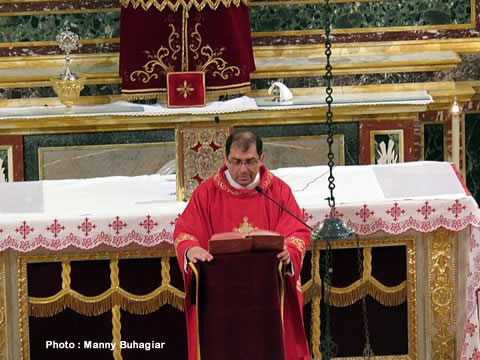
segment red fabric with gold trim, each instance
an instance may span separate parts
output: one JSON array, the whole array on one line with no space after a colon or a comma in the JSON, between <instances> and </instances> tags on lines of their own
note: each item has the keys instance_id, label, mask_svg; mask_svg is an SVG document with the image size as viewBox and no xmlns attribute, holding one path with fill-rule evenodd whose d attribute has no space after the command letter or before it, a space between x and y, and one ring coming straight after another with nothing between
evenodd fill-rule
<instances>
[{"instance_id":1,"label":"red fabric with gold trim","mask_svg":"<svg viewBox=\"0 0 480 360\"><path fill-rule=\"evenodd\" d=\"M293 217L284 211L276 204L253 189L236 189L230 186L224 174L227 166L223 165L221 169L212 177L200 184L193 193L186 208L176 223L173 238L178 239L188 233L198 241L181 241L176 247L177 259L184 276L185 286L187 290L185 308L189 346L189 360L197 360L197 342L196 313L195 306L189 302L188 290L191 283L191 272L185 274L184 269L185 252L192 246L200 246L208 250L208 240L214 233L235 231L240 232L249 231L257 228L275 231L283 234L289 241L285 243L290 254L292 264L294 271L294 276L286 276L285 283L284 322L285 360L309 360L308 346L303 326L302 309L303 303L302 296L296 285L300 278L303 256L303 250L308 246L310 231ZM275 199L301 219L302 213L289 187L262 165L260 169L260 180L259 187L263 189L267 195ZM291 240L298 239L299 244Z\"/></svg>"},{"instance_id":2,"label":"red fabric with gold trim","mask_svg":"<svg viewBox=\"0 0 480 360\"><path fill-rule=\"evenodd\" d=\"M255 69L251 39L250 22L248 8L244 5L226 7L221 4L215 11L207 6L200 11L193 7L188 11L181 8L174 12L167 7L160 11L153 6L145 10L140 6L135 9L130 5L121 8L120 66L119 70L122 81L122 93L129 98L156 98L166 93L166 73L171 72L201 71L205 73L206 91L224 94L244 93L250 87L250 75Z\"/></svg>"},{"instance_id":3,"label":"red fabric with gold trim","mask_svg":"<svg viewBox=\"0 0 480 360\"><path fill-rule=\"evenodd\" d=\"M176 72L167 74L167 105L171 107L205 106L205 77L203 72Z\"/></svg>"}]
</instances>

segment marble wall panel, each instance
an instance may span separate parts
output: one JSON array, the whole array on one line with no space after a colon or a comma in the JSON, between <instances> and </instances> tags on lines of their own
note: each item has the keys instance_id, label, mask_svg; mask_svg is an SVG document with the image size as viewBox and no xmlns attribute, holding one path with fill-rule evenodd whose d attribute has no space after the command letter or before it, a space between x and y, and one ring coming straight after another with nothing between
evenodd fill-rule
<instances>
[{"instance_id":1,"label":"marble wall panel","mask_svg":"<svg viewBox=\"0 0 480 360\"><path fill-rule=\"evenodd\" d=\"M94 44L83 44L76 52L85 53L119 52L118 41L120 30L120 5L112 0L102 1L60 1L24 1L13 4L9 2L0 4L0 25L2 29L0 36L0 43L14 43L10 46L1 48L0 56L21 56L44 55L60 53L58 47L46 44L45 41L54 41L57 33L67 25L80 36L82 40L95 39L99 41ZM383 41L416 40L479 37L480 25L471 23L480 8L480 0L440 0L421 0L413 2L375 1L353 2L338 2L331 4L334 16L332 17L333 29L371 29L371 31L349 31L335 34L334 42ZM250 9L252 30L254 34L253 45L273 45L318 44L324 41L321 31L317 34L301 33L310 30L320 30L324 28L326 12L322 4L293 4L286 0L269 5L268 1L258 5L254 1ZM299 31L286 36L274 32ZM39 44L22 44L22 42L39 42ZM417 28L426 26L430 28Z\"/></svg>"},{"instance_id":2,"label":"marble wall panel","mask_svg":"<svg viewBox=\"0 0 480 360\"><path fill-rule=\"evenodd\" d=\"M117 10L110 13L105 12L95 13L85 12L87 13L61 14L53 13L11 16L0 16L0 26L2 30L0 33L0 43L30 42L37 41L55 41L58 34L68 25L70 30L78 34L81 40L92 39L104 39L119 38L119 32L120 14Z\"/></svg>"},{"instance_id":3,"label":"marble wall panel","mask_svg":"<svg viewBox=\"0 0 480 360\"><path fill-rule=\"evenodd\" d=\"M175 142L170 142L152 144L124 144L56 147L39 147L39 179L73 179L112 176L132 176L154 174L171 165L175 169Z\"/></svg>"},{"instance_id":4,"label":"marble wall panel","mask_svg":"<svg viewBox=\"0 0 480 360\"><path fill-rule=\"evenodd\" d=\"M31 135L24 137L25 180L39 180L39 174L39 149L56 147L61 149L52 149L40 152L46 157L41 161L44 165L46 175L57 177L82 177L116 175L132 175L147 171L153 173L160 169L164 162L172 156L166 146L162 147L162 143L169 142L174 143L174 130L153 130L149 131L127 131L92 133ZM164 155L160 155L160 150L168 152ZM157 144L158 146L150 145L140 146L144 144ZM68 172L62 176L62 171ZM74 167L81 166L81 170ZM160 160L155 157L162 157Z\"/></svg>"},{"instance_id":5,"label":"marble wall panel","mask_svg":"<svg viewBox=\"0 0 480 360\"><path fill-rule=\"evenodd\" d=\"M33 99L58 97L52 87L33 87L31 88L0 88L0 99ZM84 89L81 89L80 96L102 96L121 95L121 84L97 84L95 85L85 85Z\"/></svg>"},{"instance_id":6,"label":"marble wall panel","mask_svg":"<svg viewBox=\"0 0 480 360\"><path fill-rule=\"evenodd\" d=\"M286 167L325 165L329 162L326 156L328 152L327 135L321 135L319 136L280 137L264 138L264 146L265 158L264 163L268 169L274 169ZM335 135L332 149L335 161L339 165L344 165L344 135Z\"/></svg>"},{"instance_id":7,"label":"marble wall panel","mask_svg":"<svg viewBox=\"0 0 480 360\"><path fill-rule=\"evenodd\" d=\"M398 160L407 162L408 161L415 161L414 152L413 121L361 121L359 127L359 136L360 140L359 145L360 151L360 164L372 164L372 150L375 157L376 152L374 147L375 143L371 140L380 140L380 137L390 134L394 134L395 131L402 130L403 144L400 144L400 137L392 138L397 139L396 152L398 154ZM398 153L399 149L403 149L403 154L399 154Z\"/></svg>"},{"instance_id":8,"label":"marble wall panel","mask_svg":"<svg viewBox=\"0 0 480 360\"><path fill-rule=\"evenodd\" d=\"M445 128L444 124L440 122L434 123L423 123L422 142L422 155L421 159L431 161L444 161L445 151Z\"/></svg>"},{"instance_id":9,"label":"marble wall panel","mask_svg":"<svg viewBox=\"0 0 480 360\"><path fill-rule=\"evenodd\" d=\"M332 29L369 28L380 28L455 24L471 24L471 2L467 0L447 1L421 0L413 2L380 1L366 2L340 2L331 4L333 16L332 21ZM284 1L285 5L272 6L266 5L250 7L252 32L266 32L321 29L325 26L327 13L323 4L289 4Z\"/></svg>"},{"instance_id":10,"label":"marble wall panel","mask_svg":"<svg viewBox=\"0 0 480 360\"><path fill-rule=\"evenodd\" d=\"M465 134L466 170L466 185L478 203L480 203L480 113L470 113L465 115Z\"/></svg>"},{"instance_id":11,"label":"marble wall panel","mask_svg":"<svg viewBox=\"0 0 480 360\"><path fill-rule=\"evenodd\" d=\"M267 160L266 162L267 166L296 166L320 164L326 164L328 148L326 147L322 136L327 135L328 129L326 123L319 123L317 124L304 124L265 126L239 127L235 129L244 129L253 131L258 135L266 140L265 151ZM333 150L335 164L355 165L359 164L358 151L358 123L354 122L343 123L335 124L336 129L334 131L335 136ZM299 146L300 148L295 151L281 151L281 146ZM277 159L271 163L268 162L269 152L272 152ZM344 145L343 148L343 162L342 159L342 145L341 147L342 136ZM300 160L300 156L306 158ZM298 165L298 162L303 162Z\"/></svg>"},{"instance_id":12,"label":"marble wall panel","mask_svg":"<svg viewBox=\"0 0 480 360\"><path fill-rule=\"evenodd\" d=\"M60 28L68 25L83 39L98 39L119 38L120 18L119 5L114 2L80 2L72 8L72 3L52 1L40 3L43 5L39 12L38 5L33 2L27 2L19 9L6 9L2 10L16 16L0 16L0 25L3 30L0 34L0 42L45 41L54 39ZM435 0L421 0L413 2L402 3L391 1L352 2L342 2L332 3L332 25L334 29L408 27L431 25L462 24L470 24L472 9L470 0L439 1ZM256 6L253 0L250 10L252 32L269 32L313 30L323 29L327 14L323 4L287 4L264 5ZM23 15L29 11L36 11L31 15ZM14 15L19 11L22 15Z\"/></svg>"}]
</instances>

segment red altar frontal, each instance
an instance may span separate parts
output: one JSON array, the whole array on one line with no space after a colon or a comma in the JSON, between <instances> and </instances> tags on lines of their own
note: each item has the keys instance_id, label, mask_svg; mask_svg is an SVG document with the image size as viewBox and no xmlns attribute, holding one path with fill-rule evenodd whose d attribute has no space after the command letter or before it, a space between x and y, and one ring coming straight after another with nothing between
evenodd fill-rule
<instances>
[{"instance_id":1,"label":"red altar frontal","mask_svg":"<svg viewBox=\"0 0 480 360\"><path fill-rule=\"evenodd\" d=\"M67 180L0 184L0 209L1 289L0 308L4 319L1 330L9 341L3 345L11 356L20 359L107 358L148 358L185 359L187 349L183 303L185 293L172 245L173 228L186 203L175 200L175 176L114 177L85 180ZM450 163L421 162L390 165L336 167L334 171L336 186L336 214L359 234L365 265L364 277L371 313L390 313L403 324L395 334L403 345L397 349L379 347L378 354L397 358L422 359L437 356L467 359L479 352L479 326L476 293L480 285L480 213L477 205L463 185ZM308 223L315 227L330 213L326 203L328 167L318 167L277 169L273 172L290 185ZM356 247L355 240L346 240L334 244L336 263L341 264L332 294L333 318L338 323L354 313L359 300L358 269L352 254ZM315 358L322 356L319 349L322 321L322 298L311 293L310 252L305 259L300 286L304 293L305 329L313 345ZM373 340L383 330L371 319ZM335 325L333 330L337 338L346 335L344 327ZM346 349L341 353L354 358L356 350ZM390 259L397 258L401 253L399 265L392 266ZM389 277L384 274L397 272L398 276Z\"/></svg>"},{"instance_id":2,"label":"red altar frontal","mask_svg":"<svg viewBox=\"0 0 480 360\"><path fill-rule=\"evenodd\" d=\"M169 94L169 98L178 96L185 99L197 96L201 88L209 93L218 95L243 94L250 89L250 73L255 70L250 30L250 20L246 0L177 0L155 0L151 1L121 0L120 59L119 70L122 81L122 94L131 99L165 98L167 87L167 74L183 72L200 72L204 74L204 82L185 80L185 86L179 87L175 82ZM187 101L179 105L192 104Z\"/></svg>"}]
</instances>

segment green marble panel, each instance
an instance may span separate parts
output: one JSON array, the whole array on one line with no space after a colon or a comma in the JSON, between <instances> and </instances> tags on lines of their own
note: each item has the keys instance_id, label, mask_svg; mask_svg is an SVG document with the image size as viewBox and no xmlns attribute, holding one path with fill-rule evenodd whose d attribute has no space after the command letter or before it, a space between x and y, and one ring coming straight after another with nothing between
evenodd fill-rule
<instances>
[{"instance_id":1,"label":"green marble panel","mask_svg":"<svg viewBox=\"0 0 480 360\"><path fill-rule=\"evenodd\" d=\"M435 123L433 124L424 124L424 137L423 142L424 160L439 161L444 161L444 123Z\"/></svg>"},{"instance_id":2,"label":"green marble panel","mask_svg":"<svg viewBox=\"0 0 480 360\"><path fill-rule=\"evenodd\" d=\"M399 2L393 1L371 2L336 3L331 5L333 13L332 26L335 29L362 28L393 27L434 25L455 24L467 24L471 22L471 5L470 0L441 1L431 0L421 0L417 1L405 1ZM252 32L275 31L310 30L322 29L326 21L326 13L323 4L300 4L296 5L258 6L250 7Z\"/></svg>"},{"instance_id":3,"label":"green marble panel","mask_svg":"<svg viewBox=\"0 0 480 360\"><path fill-rule=\"evenodd\" d=\"M454 24L468 24L471 20L471 5L470 0L437 1L433 0L420 0L418 1L388 1L337 3L331 4L333 13L332 26L336 29L392 27ZM120 33L120 12L114 10L110 12L67 14L13 15L0 17L0 42L53 41L60 30L67 25L83 39L118 38ZM323 29L326 19L324 4L298 4L294 5L276 5L250 6L251 26L253 32L275 31L312 30Z\"/></svg>"},{"instance_id":4,"label":"green marble panel","mask_svg":"<svg viewBox=\"0 0 480 360\"><path fill-rule=\"evenodd\" d=\"M119 37L120 12L113 12L111 13L94 13L72 14L51 14L16 16L4 16L0 17L0 42L19 42L42 41L55 41L58 34L67 26L82 39L115 38Z\"/></svg>"},{"instance_id":5,"label":"green marble panel","mask_svg":"<svg viewBox=\"0 0 480 360\"><path fill-rule=\"evenodd\" d=\"M466 163L466 184L468 188L477 202L480 203L480 113L465 114L465 141Z\"/></svg>"}]
</instances>

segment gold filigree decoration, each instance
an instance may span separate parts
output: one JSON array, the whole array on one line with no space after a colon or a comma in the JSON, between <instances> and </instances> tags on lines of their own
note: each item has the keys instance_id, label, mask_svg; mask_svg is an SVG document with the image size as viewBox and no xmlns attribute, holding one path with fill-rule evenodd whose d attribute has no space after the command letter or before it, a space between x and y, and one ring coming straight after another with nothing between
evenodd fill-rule
<instances>
[{"instance_id":1,"label":"gold filigree decoration","mask_svg":"<svg viewBox=\"0 0 480 360\"><path fill-rule=\"evenodd\" d=\"M213 179L221 189L233 195L238 195L241 193L238 191L234 191L229 188L223 181L222 177L221 177L220 173L217 172L214 176Z\"/></svg>"},{"instance_id":2,"label":"gold filigree decoration","mask_svg":"<svg viewBox=\"0 0 480 360\"><path fill-rule=\"evenodd\" d=\"M154 55L148 52L147 53L147 58L150 59L146 64L142 66L142 70L135 70L130 75L130 81L136 81L138 80L144 83L148 83L151 79L158 79L160 73L166 73L174 71L174 67L171 65L167 65L165 60L170 56L173 60L177 59L176 54L181 50L181 46L179 44L175 44L176 40L180 37L180 33L176 32L174 24L169 24L171 31L168 41L169 49L163 46L160 47Z\"/></svg>"},{"instance_id":3,"label":"gold filigree decoration","mask_svg":"<svg viewBox=\"0 0 480 360\"><path fill-rule=\"evenodd\" d=\"M429 283L430 311L432 355L432 360L442 360L455 359L455 290L456 286L455 273L455 251L453 233L443 229L439 229L434 234L429 236L429 252L428 256L429 262Z\"/></svg>"},{"instance_id":4,"label":"gold filigree decoration","mask_svg":"<svg viewBox=\"0 0 480 360\"><path fill-rule=\"evenodd\" d=\"M131 4L134 9L136 9L140 6L145 11L149 10L152 6L161 11L167 8L175 12L181 7L188 10L193 7L199 11L203 10L207 5L210 9L215 10L222 5L227 8L233 5L234 6L239 7L241 3L248 7L248 0L177 0L179 1L173 0L120 0L120 4L125 8L126 8Z\"/></svg>"},{"instance_id":5,"label":"gold filigree decoration","mask_svg":"<svg viewBox=\"0 0 480 360\"><path fill-rule=\"evenodd\" d=\"M267 169L266 171L267 173L265 177L265 181L263 181L260 185L260 187L264 190L266 190L272 181L273 179L273 173L272 173Z\"/></svg>"},{"instance_id":6,"label":"gold filigree decoration","mask_svg":"<svg viewBox=\"0 0 480 360\"><path fill-rule=\"evenodd\" d=\"M180 96L183 96L185 99L192 94L193 91L195 90L190 83L188 83L185 79L182 85L181 83L176 89Z\"/></svg>"},{"instance_id":7,"label":"gold filigree decoration","mask_svg":"<svg viewBox=\"0 0 480 360\"><path fill-rule=\"evenodd\" d=\"M240 233L245 235L249 233L253 230L257 229L257 227L254 227L253 224L248 221L248 217L244 217L243 220L243 221L237 228L233 228L232 231Z\"/></svg>"},{"instance_id":8,"label":"gold filigree decoration","mask_svg":"<svg viewBox=\"0 0 480 360\"><path fill-rule=\"evenodd\" d=\"M182 154L177 158L177 192L180 200L189 199L200 181L204 181L216 174L218 175L217 169L221 166L224 160L224 140L232 130L228 127L220 126L200 126L190 128L180 129L176 131L177 151ZM198 181L197 175L200 179Z\"/></svg>"},{"instance_id":9,"label":"gold filigree decoration","mask_svg":"<svg viewBox=\"0 0 480 360\"><path fill-rule=\"evenodd\" d=\"M305 242L302 240L294 236L289 236L285 241L285 242L293 244L301 253L302 261L305 254L306 250Z\"/></svg>"},{"instance_id":10,"label":"gold filigree decoration","mask_svg":"<svg viewBox=\"0 0 480 360\"><path fill-rule=\"evenodd\" d=\"M224 80L228 79L231 76L240 76L240 68L236 66L228 66L228 62L222 58L223 52L227 49L223 47L218 50L214 51L210 45L208 44L201 46L203 41L198 29L201 24L197 23L194 30L191 35L193 42L188 48L194 53L193 59L198 60L200 57L199 53L204 56L204 62L197 65L197 71L212 72L213 77L219 76Z\"/></svg>"},{"instance_id":11,"label":"gold filigree decoration","mask_svg":"<svg viewBox=\"0 0 480 360\"><path fill-rule=\"evenodd\" d=\"M70 288L70 262L62 262L62 289L57 294L47 297L29 297L30 315L36 317L50 317L62 312L65 308L69 308L80 314L90 316L99 315L111 309L117 305L122 309L133 314L148 314L157 310L163 305L168 304L183 312L183 307L184 293L170 285L170 275L162 280L162 285L148 294L144 295L135 295L123 289L119 286L117 260L111 260L111 264L110 269L111 287L100 295L94 296L85 296ZM162 261L162 274L169 273L170 266L168 261Z\"/></svg>"},{"instance_id":12,"label":"gold filigree decoration","mask_svg":"<svg viewBox=\"0 0 480 360\"><path fill-rule=\"evenodd\" d=\"M181 242L189 240L198 242L198 241L195 236L186 233L182 233L175 239L174 244L175 250Z\"/></svg>"}]
</instances>

